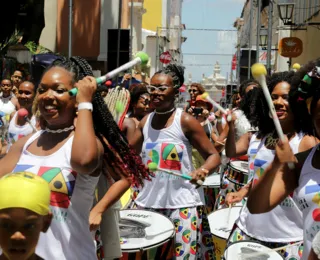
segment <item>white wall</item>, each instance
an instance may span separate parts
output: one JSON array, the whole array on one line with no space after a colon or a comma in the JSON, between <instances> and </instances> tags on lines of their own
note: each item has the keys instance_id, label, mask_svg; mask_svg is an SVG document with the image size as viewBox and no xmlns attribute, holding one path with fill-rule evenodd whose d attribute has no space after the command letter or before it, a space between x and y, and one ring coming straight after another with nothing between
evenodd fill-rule
<instances>
[{"instance_id":1,"label":"white wall","mask_svg":"<svg viewBox=\"0 0 320 260\"><path fill-rule=\"evenodd\" d=\"M56 51L57 26L57 11L58 5L57 0L45 0L44 4L44 8L45 26L42 31L40 36L39 43L42 46L54 52Z\"/></svg>"},{"instance_id":2,"label":"white wall","mask_svg":"<svg viewBox=\"0 0 320 260\"><path fill-rule=\"evenodd\" d=\"M119 5L119 0L100 0L101 2L101 9L100 30L100 53L98 57L99 62L100 61L107 61L107 57L108 41L107 43L108 35L108 29L117 29L118 27Z\"/></svg>"}]
</instances>

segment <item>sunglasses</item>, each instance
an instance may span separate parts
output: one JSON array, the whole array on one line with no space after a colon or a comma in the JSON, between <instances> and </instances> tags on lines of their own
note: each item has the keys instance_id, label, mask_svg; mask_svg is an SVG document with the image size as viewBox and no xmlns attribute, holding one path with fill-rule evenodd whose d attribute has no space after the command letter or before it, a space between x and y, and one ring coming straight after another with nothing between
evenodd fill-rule
<instances>
[{"instance_id":1,"label":"sunglasses","mask_svg":"<svg viewBox=\"0 0 320 260\"><path fill-rule=\"evenodd\" d=\"M147 89L150 94L154 93L156 91L159 93L163 93L169 89L171 87L167 86L160 86L158 87L150 85L146 87L148 88Z\"/></svg>"},{"instance_id":2,"label":"sunglasses","mask_svg":"<svg viewBox=\"0 0 320 260\"><path fill-rule=\"evenodd\" d=\"M194 89L193 89L189 89L188 92L191 93L195 93L199 91Z\"/></svg>"}]
</instances>

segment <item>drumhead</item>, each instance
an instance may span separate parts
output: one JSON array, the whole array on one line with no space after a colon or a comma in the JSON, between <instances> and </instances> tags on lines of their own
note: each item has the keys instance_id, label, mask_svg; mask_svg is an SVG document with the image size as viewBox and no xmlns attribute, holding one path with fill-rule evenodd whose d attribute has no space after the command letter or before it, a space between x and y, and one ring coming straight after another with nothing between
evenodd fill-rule
<instances>
[{"instance_id":1,"label":"drumhead","mask_svg":"<svg viewBox=\"0 0 320 260\"><path fill-rule=\"evenodd\" d=\"M133 233L130 234L130 237L121 236L121 248L123 252L137 252L143 250L147 250L163 244L165 243L173 237L175 233L174 225L170 219L156 212L149 211L136 209L132 209L128 210L120 210L120 221L128 221L129 225L143 227L143 232L145 233L143 237L132 237ZM121 228L124 226L120 226L120 235L121 233ZM135 225L136 222L139 225ZM133 222L130 224L131 220Z\"/></svg>"},{"instance_id":2,"label":"drumhead","mask_svg":"<svg viewBox=\"0 0 320 260\"><path fill-rule=\"evenodd\" d=\"M239 241L233 243L229 245L225 251L224 256L225 260L244 259L273 260L282 260L284 259L278 252L274 251L267 247L257 242L249 241Z\"/></svg>"},{"instance_id":3,"label":"drumhead","mask_svg":"<svg viewBox=\"0 0 320 260\"><path fill-rule=\"evenodd\" d=\"M223 239L228 239L235 222L239 216L242 208L242 206L236 206L236 207L219 209L208 215L208 219L210 228L212 234L219 237ZM230 217L228 216L230 211ZM227 223L228 221L228 217L229 219L229 223Z\"/></svg>"},{"instance_id":4,"label":"drumhead","mask_svg":"<svg viewBox=\"0 0 320 260\"><path fill-rule=\"evenodd\" d=\"M204 186L212 187L216 187L216 188L220 187L220 184L221 180L220 182L221 177L220 174L218 174L214 173L214 174L209 175L211 176L206 177L204 182L203 185Z\"/></svg>"},{"instance_id":5,"label":"drumhead","mask_svg":"<svg viewBox=\"0 0 320 260\"><path fill-rule=\"evenodd\" d=\"M248 174L248 170L250 169L248 169L249 165L248 167L248 162L244 161L230 161L230 167L231 167L244 173L244 174Z\"/></svg>"}]
</instances>

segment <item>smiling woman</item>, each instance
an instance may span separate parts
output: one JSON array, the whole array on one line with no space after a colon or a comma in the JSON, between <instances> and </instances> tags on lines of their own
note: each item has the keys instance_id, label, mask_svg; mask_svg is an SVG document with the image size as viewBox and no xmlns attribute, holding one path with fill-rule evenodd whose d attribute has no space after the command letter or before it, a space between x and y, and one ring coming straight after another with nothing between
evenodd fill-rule
<instances>
[{"instance_id":1,"label":"smiling woman","mask_svg":"<svg viewBox=\"0 0 320 260\"><path fill-rule=\"evenodd\" d=\"M220 157L199 122L192 116L175 107L175 99L184 81L184 69L179 66L170 64L151 78L150 86L148 86L152 105L156 110L144 117L135 133L135 139L130 141L139 153L141 151L143 162L147 165L152 164L156 166L155 178L150 182L146 182L134 202L137 207L162 213L176 223L178 218L180 226L187 230L192 227L186 238L181 232L176 232L175 243L172 248L177 260L186 259L192 255L197 255L195 259L204 259L208 256L213 256L213 245L208 223L202 186L197 188L196 184L205 179L208 174L213 172L220 163ZM196 148L204 159L204 163L197 169L193 168L191 157L192 145ZM179 175L190 175L191 181L179 177ZM171 254L161 255L161 259L170 259ZM199 244L194 251L193 244Z\"/></svg>"},{"instance_id":2,"label":"smiling woman","mask_svg":"<svg viewBox=\"0 0 320 260\"><path fill-rule=\"evenodd\" d=\"M288 255L296 259L306 259L301 257L300 249L300 244L295 246L287 246L295 242L301 241L303 236L301 212L295 205L295 203L291 196L287 196L284 201L268 213L256 215L250 213L246 205L243 208L234 228L231 233L228 243L229 245L240 240L248 240L257 241L270 248L284 247L284 250L280 253L284 256ZM248 184L237 192L229 193L226 198L227 205L239 202L245 197L249 196L251 189L255 187L260 180L264 175L268 167L274 159L275 147L278 141L273 122L270 118L265 99L260 87L251 90L253 94L260 95L260 99L253 99L255 102L249 105L256 109L260 114L248 118L254 126L259 126L259 131L252 135L246 134L241 137L234 147L230 144L227 148L227 155L233 152L238 156L248 154L249 158L249 175L251 179ZM282 72L280 73L274 73L268 80L268 87L283 131L289 140L291 149L296 153L306 151L316 144L316 139L306 134L311 132L308 113L293 114L292 110L294 106L297 106L296 99L292 101L289 97L290 88L295 76L294 72ZM232 143L232 139L228 137L227 141ZM255 193L257 199L261 195Z\"/></svg>"},{"instance_id":3,"label":"smiling woman","mask_svg":"<svg viewBox=\"0 0 320 260\"><path fill-rule=\"evenodd\" d=\"M37 93L37 102L41 115L41 130L34 134L22 138L13 145L8 153L0 162L0 177L10 172L26 171L40 176L48 182L51 190L50 209L53 214L53 223L46 234L41 235L37 249L38 255L45 259L96 259L96 250L90 231L89 215L93 203L94 193L102 168L112 172L119 179L107 193L108 199L90 218L96 225L101 219L101 215L120 198L133 181L135 185L141 184L144 178L149 179L149 174L141 163L141 160L128 145L127 141L117 126L100 93L96 92L97 84L89 64L83 59L79 57L72 57L68 59L60 56L43 74ZM68 91L75 87L79 90L76 98L70 96Z\"/></svg>"}]
</instances>

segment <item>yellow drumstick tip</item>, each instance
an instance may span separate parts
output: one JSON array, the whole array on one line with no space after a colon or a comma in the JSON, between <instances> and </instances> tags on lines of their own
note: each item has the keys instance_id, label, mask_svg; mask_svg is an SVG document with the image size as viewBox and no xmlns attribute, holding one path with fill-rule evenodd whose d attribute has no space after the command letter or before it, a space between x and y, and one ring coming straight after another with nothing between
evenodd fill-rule
<instances>
[{"instance_id":1,"label":"yellow drumstick tip","mask_svg":"<svg viewBox=\"0 0 320 260\"><path fill-rule=\"evenodd\" d=\"M299 70L301 67L302 66L298 63L294 63L296 64L293 64L292 68L296 70Z\"/></svg>"},{"instance_id":2,"label":"yellow drumstick tip","mask_svg":"<svg viewBox=\"0 0 320 260\"><path fill-rule=\"evenodd\" d=\"M205 91L202 95L202 98L205 99L210 95L206 92Z\"/></svg>"},{"instance_id":3,"label":"yellow drumstick tip","mask_svg":"<svg viewBox=\"0 0 320 260\"><path fill-rule=\"evenodd\" d=\"M258 63L254 64L251 68L251 71L254 78L256 79L260 77L262 75L267 75L267 71L265 66L264 65L260 63Z\"/></svg>"}]
</instances>

